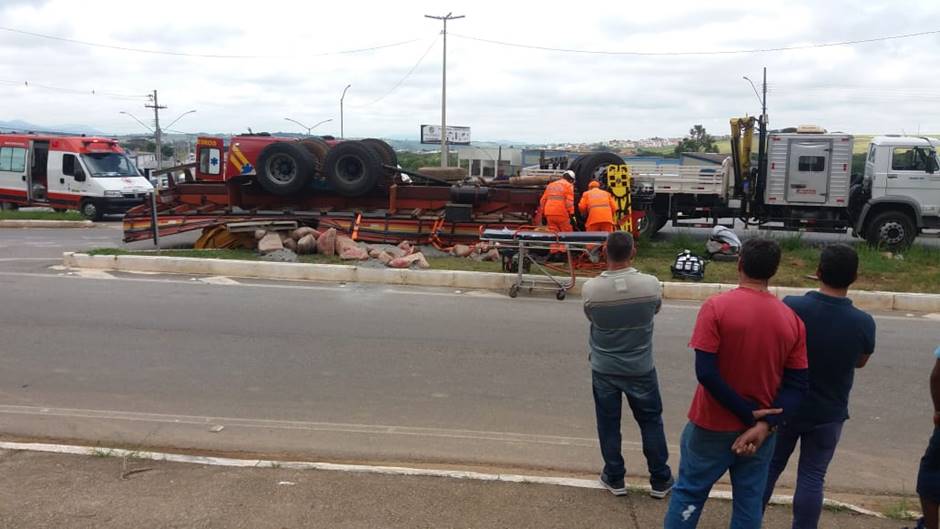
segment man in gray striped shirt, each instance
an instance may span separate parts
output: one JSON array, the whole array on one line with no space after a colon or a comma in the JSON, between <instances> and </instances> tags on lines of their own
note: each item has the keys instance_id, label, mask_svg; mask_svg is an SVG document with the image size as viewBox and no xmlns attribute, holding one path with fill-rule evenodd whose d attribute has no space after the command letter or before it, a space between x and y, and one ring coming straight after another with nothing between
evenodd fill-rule
<instances>
[{"instance_id":1,"label":"man in gray striped shirt","mask_svg":"<svg viewBox=\"0 0 940 529\"><path fill-rule=\"evenodd\" d=\"M643 448L650 477L651 497L663 499L672 488L674 481L668 462L668 453L662 419L662 402L652 355L653 320L661 305L662 287L657 278L637 271L632 264L637 251L630 233L619 231L610 234L607 241L608 270L585 283L582 290L585 313L591 324L589 346L597 426L601 451L605 464L599 480L615 496L625 495L625 466L621 451L621 424L622 396L626 395L627 401L640 428Z\"/></svg>"}]
</instances>

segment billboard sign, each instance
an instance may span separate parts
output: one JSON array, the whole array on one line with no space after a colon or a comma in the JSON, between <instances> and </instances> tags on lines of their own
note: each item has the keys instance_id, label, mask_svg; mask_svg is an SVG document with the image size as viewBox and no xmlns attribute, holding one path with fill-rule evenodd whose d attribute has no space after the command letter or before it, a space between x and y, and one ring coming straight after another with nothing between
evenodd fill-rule
<instances>
[{"instance_id":1,"label":"billboard sign","mask_svg":"<svg viewBox=\"0 0 940 529\"><path fill-rule=\"evenodd\" d=\"M447 126L447 142L451 145L470 145L471 141L470 132L470 127ZM421 135L421 144L441 144L441 127L438 125L421 125L420 129Z\"/></svg>"}]
</instances>

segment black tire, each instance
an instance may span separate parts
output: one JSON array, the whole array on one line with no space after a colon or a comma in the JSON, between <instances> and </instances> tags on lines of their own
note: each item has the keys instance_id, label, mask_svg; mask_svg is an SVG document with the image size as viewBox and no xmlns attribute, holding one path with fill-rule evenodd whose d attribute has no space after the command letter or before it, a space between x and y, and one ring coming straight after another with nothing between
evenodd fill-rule
<instances>
[{"instance_id":1,"label":"black tire","mask_svg":"<svg viewBox=\"0 0 940 529\"><path fill-rule=\"evenodd\" d=\"M658 212L654 209L644 209L645 216L638 222L637 230L641 237L650 237L656 234L664 227L668 220L666 216L660 212Z\"/></svg>"},{"instance_id":2,"label":"black tire","mask_svg":"<svg viewBox=\"0 0 940 529\"><path fill-rule=\"evenodd\" d=\"M914 220L906 213L899 211L885 211L875 216L869 224L866 236L867 243L874 247L892 252L906 249L911 245L917 234L917 229Z\"/></svg>"},{"instance_id":3,"label":"black tire","mask_svg":"<svg viewBox=\"0 0 940 529\"><path fill-rule=\"evenodd\" d=\"M397 154L390 144L380 139L372 138L367 138L360 141L374 150L380 159L383 165L397 167L398 163ZM397 172L395 170L383 168L382 174L387 178L394 178Z\"/></svg>"},{"instance_id":4,"label":"black tire","mask_svg":"<svg viewBox=\"0 0 940 529\"><path fill-rule=\"evenodd\" d=\"M564 300L566 297L566 291L563 289L561 289L556 292L556 299L560 301Z\"/></svg>"},{"instance_id":5,"label":"black tire","mask_svg":"<svg viewBox=\"0 0 940 529\"><path fill-rule=\"evenodd\" d=\"M300 143L314 158L316 163L315 173L319 173L322 169L327 154L330 148L329 144L320 138L314 138L312 137L301 140Z\"/></svg>"},{"instance_id":6,"label":"black tire","mask_svg":"<svg viewBox=\"0 0 940 529\"><path fill-rule=\"evenodd\" d=\"M350 197L360 196L373 190L382 174L381 159L371 147L359 141L345 141L334 146L329 152L325 160L324 173L335 191L340 195Z\"/></svg>"},{"instance_id":7,"label":"black tire","mask_svg":"<svg viewBox=\"0 0 940 529\"><path fill-rule=\"evenodd\" d=\"M280 196L292 195L299 192L308 185L316 170L316 160L305 147L296 142L277 142L269 145L262 150L257 161L257 179L260 185L269 193Z\"/></svg>"},{"instance_id":8,"label":"black tire","mask_svg":"<svg viewBox=\"0 0 940 529\"><path fill-rule=\"evenodd\" d=\"M518 296L519 290L520 289L518 285L512 285L509 289L508 295L512 298L516 298Z\"/></svg>"},{"instance_id":9,"label":"black tire","mask_svg":"<svg viewBox=\"0 0 940 529\"><path fill-rule=\"evenodd\" d=\"M576 194L580 194L586 191L591 181L596 180L606 187L606 167L610 165L619 165L625 163L622 157L613 153L607 152L601 152L588 155L581 159L576 172Z\"/></svg>"},{"instance_id":10,"label":"black tire","mask_svg":"<svg viewBox=\"0 0 940 529\"><path fill-rule=\"evenodd\" d=\"M87 220L98 221L102 219L103 213L100 207L92 200L86 200L81 203L80 212Z\"/></svg>"}]
</instances>

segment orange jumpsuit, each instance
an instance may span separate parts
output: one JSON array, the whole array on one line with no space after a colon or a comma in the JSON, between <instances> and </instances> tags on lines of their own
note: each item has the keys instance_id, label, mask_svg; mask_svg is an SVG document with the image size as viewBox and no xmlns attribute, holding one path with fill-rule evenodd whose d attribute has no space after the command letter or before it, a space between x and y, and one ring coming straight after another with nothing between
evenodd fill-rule
<instances>
[{"instance_id":1,"label":"orange jumpsuit","mask_svg":"<svg viewBox=\"0 0 940 529\"><path fill-rule=\"evenodd\" d=\"M547 185L540 201L540 208L550 230L558 232L572 232L573 228L569 219L574 213L574 191L573 184L565 178L551 182Z\"/></svg>"},{"instance_id":2,"label":"orange jumpsuit","mask_svg":"<svg viewBox=\"0 0 940 529\"><path fill-rule=\"evenodd\" d=\"M617 205L611 194L606 191L596 187L593 187L582 194L579 204L579 208L582 214L586 219L585 223L586 231L595 231L610 232L614 231L614 221L617 209Z\"/></svg>"}]
</instances>

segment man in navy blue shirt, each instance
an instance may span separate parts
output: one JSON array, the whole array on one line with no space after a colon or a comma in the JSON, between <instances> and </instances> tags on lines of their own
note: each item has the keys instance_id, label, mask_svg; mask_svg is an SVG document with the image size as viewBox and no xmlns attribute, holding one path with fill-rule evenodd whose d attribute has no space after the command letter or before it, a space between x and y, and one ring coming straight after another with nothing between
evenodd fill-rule
<instances>
[{"instance_id":1,"label":"man in navy blue shirt","mask_svg":"<svg viewBox=\"0 0 940 529\"><path fill-rule=\"evenodd\" d=\"M802 320L806 328L809 371L809 389L800 406L779 429L764 496L764 505L768 502L780 473L784 470L797 442L800 441L800 456L793 505L793 529L816 529L823 505L823 485L826 473L841 434L843 423L848 417L848 401L854 378L854 370L865 366L875 347L875 323L870 315L856 308L847 297L848 288L857 278L858 256L854 249L844 244L829 245L822 251L817 272L821 285L818 291L812 291L803 296L788 296L783 300Z\"/></svg>"}]
</instances>

